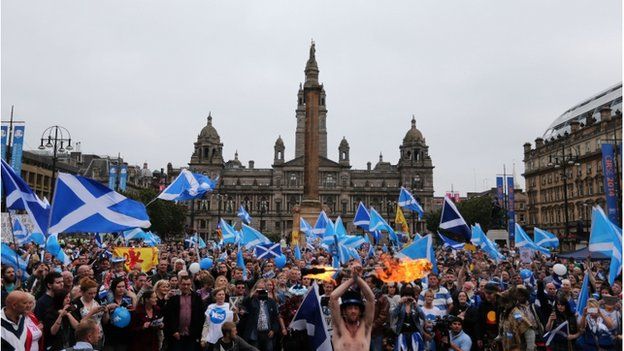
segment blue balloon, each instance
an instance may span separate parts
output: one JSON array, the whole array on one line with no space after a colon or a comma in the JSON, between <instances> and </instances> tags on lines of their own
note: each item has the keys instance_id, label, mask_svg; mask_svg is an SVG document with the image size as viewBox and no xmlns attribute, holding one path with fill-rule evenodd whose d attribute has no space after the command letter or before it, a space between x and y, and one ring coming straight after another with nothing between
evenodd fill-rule
<instances>
[{"instance_id":1,"label":"blue balloon","mask_svg":"<svg viewBox=\"0 0 624 351\"><path fill-rule=\"evenodd\" d=\"M113 325L119 328L123 328L129 325L131 320L130 312L129 312L127 308L123 307L117 307L111 316L112 322Z\"/></svg>"},{"instance_id":2,"label":"blue balloon","mask_svg":"<svg viewBox=\"0 0 624 351\"><path fill-rule=\"evenodd\" d=\"M524 280L529 279L533 274L531 270L527 269L522 269L520 272L521 278Z\"/></svg>"},{"instance_id":3,"label":"blue balloon","mask_svg":"<svg viewBox=\"0 0 624 351\"><path fill-rule=\"evenodd\" d=\"M210 269L213 265L213 261L211 258L207 257L205 258L203 258L200 262L200 267L202 270L206 270Z\"/></svg>"},{"instance_id":4,"label":"blue balloon","mask_svg":"<svg viewBox=\"0 0 624 351\"><path fill-rule=\"evenodd\" d=\"M275 258L275 263L276 267L280 268L280 269L284 267L286 264L286 262L287 260L285 255L281 254L281 255Z\"/></svg>"}]
</instances>

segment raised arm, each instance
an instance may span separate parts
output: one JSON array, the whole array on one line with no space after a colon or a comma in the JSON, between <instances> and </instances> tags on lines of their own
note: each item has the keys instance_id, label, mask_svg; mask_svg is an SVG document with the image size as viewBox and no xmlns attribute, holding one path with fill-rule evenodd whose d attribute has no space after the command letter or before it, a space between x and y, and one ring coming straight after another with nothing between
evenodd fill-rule
<instances>
[{"instance_id":1,"label":"raised arm","mask_svg":"<svg viewBox=\"0 0 624 351\"><path fill-rule=\"evenodd\" d=\"M374 294L368 285L360 276L362 270L361 266L354 265L352 269L353 269L353 279L363 293L366 301L365 304L365 322L367 327L372 328L373 323L374 319L375 307L375 298Z\"/></svg>"},{"instance_id":2,"label":"raised arm","mask_svg":"<svg viewBox=\"0 0 624 351\"><path fill-rule=\"evenodd\" d=\"M330 299L329 303L333 326L334 324L334 332L338 332L339 337L342 334L344 325L339 304L339 299L348 289L354 282L353 278L350 278L343 281L341 285L334 289L330 295Z\"/></svg>"}]
</instances>

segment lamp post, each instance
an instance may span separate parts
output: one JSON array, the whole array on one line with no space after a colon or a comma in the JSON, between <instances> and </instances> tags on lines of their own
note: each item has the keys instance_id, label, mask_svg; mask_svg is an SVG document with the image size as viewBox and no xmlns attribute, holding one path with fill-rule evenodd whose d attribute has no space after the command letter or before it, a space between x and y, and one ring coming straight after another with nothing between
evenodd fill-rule
<instances>
[{"instance_id":1,"label":"lamp post","mask_svg":"<svg viewBox=\"0 0 624 351\"><path fill-rule=\"evenodd\" d=\"M38 150L53 149L52 168L52 173L50 193L50 199L53 199L54 194L57 153L62 153L73 150L71 143L71 134L66 128L58 125L54 125L45 129L42 134L40 147L39 145Z\"/></svg>"},{"instance_id":2,"label":"lamp post","mask_svg":"<svg viewBox=\"0 0 624 351\"><path fill-rule=\"evenodd\" d=\"M570 242L569 224L568 201L568 192L567 188L568 178L568 168L573 165L579 166L579 158L578 153L575 149L576 155L566 154L565 145L563 142L561 145L561 153L555 153L554 155L550 155L550 159L548 165L557 168L561 168L561 175L563 183L564 207L564 218L565 224L564 231L565 235L564 242Z\"/></svg>"},{"instance_id":3,"label":"lamp post","mask_svg":"<svg viewBox=\"0 0 624 351\"><path fill-rule=\"evenodd\" d=\"M418 197L414 194L416 194L416 190L421 188L421 178L419 174L416 174L413 179L412 184L412 195L413 193L416 199ZM416 230L416 211L412 211L412 236L414 237L417 231ZM416 200L420 203L419 199Z\"/></svg>"},{"instance_id":4,"label":"lamp post","mask_svg":"<svg viewBox=\"0 0 624 351\"><path fill-rule=\"evenodd\" d=\"M267 210L267 201L263 198L262 198L259 203L260 219L260 232L263 232L264 230L264 222L263 217Z\"/></svg>"}]
</instances>

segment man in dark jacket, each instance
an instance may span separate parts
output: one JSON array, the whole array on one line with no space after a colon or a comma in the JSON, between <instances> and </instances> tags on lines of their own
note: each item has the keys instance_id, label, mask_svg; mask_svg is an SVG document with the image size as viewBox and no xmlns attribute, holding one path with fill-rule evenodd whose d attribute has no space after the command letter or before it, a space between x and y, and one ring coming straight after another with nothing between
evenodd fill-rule
<instances>
[{"instance_id":1,"label":"man in dark jacket","mask_svg":"<svg viewBox=\"0 0 624 351\"><path fill-rule=\"evenodd\" d=\"M164 321L165 331L165 336L168 340L169 350L176 351L184 351L188 350L193 351L199 349L199 341L205 317L201 297L191 290L192 280L190 276L180 276L179 287L182 294L171 297L168 302Z\"/></svg>"},{"instance_id":2,"label":"man in dark jacket","mask_svg":"<svg viewBox=\"0 0 624 351\"><path fill-rule=\"evenodd\" d=\"M484 292L484 298L479 306L477 310L477 324L475 328L476 343L478 348L481 349L486 345L494 340L498 334L500 319L500 315L498 297L499 287L496 283L490 282L485 285Z\"/></svg>"},{"instance_id":3,"label":"man in dark jacket","mask_svg":"<svg viewBox=\"0 0 624 351\"><path fill-rule=\"evenodd\" d=\"M279 322L279 315L277 303L268 297L268 292L264 289L257 289L253 296L245 298L243 302L243 309L246 315L246 324L243 331L243 338L256 347L262 350L273 350L275 345L275 336L280 331Z\"/></svg>"}]
</instances>

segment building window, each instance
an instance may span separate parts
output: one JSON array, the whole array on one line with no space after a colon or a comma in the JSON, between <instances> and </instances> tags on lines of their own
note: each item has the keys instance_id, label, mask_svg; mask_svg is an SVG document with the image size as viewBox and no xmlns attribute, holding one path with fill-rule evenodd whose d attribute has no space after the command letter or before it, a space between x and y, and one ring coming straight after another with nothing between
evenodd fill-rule
<instances>
[{"instance_id":1,"label":"building window","mask_svg":"<svg viewBox=\"0 0 624 351\"><path fill-rule=\"evenodd\" d=\"M341 213L343 216L347 214L347 203L343 202L342 204L342 208Z\"/></svg>"},{"instance_id":2,"label":"building window","mask_svg":"<svg viewBox=\"0 0 624 351\"><path fill-rule=\"evenodd\" d=\"M591 176L592 174L592 166L591 162L588 162L586 165L586 174L587 176Z\"/></svg>"},{"instance_id":3,"label":"building window","mask_svg":"<svg viewBox=\"0 0 624 351\"><path fill-rule=\"evenodd\" d=\"M281 221L275 221L275 230L277 231L281 231Z\"/></svg>"},{"instance_id":4,"label":"building window","mask_svg":"<svg viewBox=\"0 0 624 351\"><path fill-rule=\"evenodd\" d=\"M279 214L281 211L281 202L276 202L275 205L276 212Z\"/></svg>"}]
</instances>

